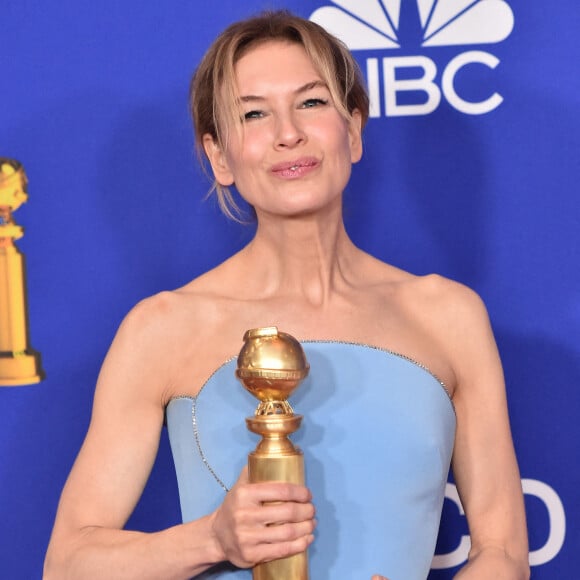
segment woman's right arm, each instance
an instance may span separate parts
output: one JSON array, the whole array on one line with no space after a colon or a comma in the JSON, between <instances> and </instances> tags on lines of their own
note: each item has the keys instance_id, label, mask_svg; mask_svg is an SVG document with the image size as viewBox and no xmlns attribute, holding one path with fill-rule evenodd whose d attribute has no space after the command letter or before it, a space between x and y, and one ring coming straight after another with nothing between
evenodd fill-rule
<instances>
[{"instance_id":1,"label":"woman's right arm","mask_svg":"<svg viewBox=\"0 0 580 580\"><path fill-rule=\"evenodd\" d=\"M96 525L68 524L64 521L53 533L45 565L45 579L138 579L190 579L218 562L228 560L241 567L248 568L259 562L285 557L306 550L313 540L314 514L308 490L299 486L280 484L247 484L247 474L243 472L238 483L229 493L226 502L215 512L198 520L154 533L143 533ZM277 506L264 508L263 501L286 502ZM284 524L271 526L271 522ZM228 500L233 506L225 505Z\"/></svg>"},{"instance_id":2,"label":"woman's right arm","mask_svg":"<svg viewBox=\"0 0 580 580\"><path fill-rule=\"evenodd\" d=\"M171 380L174 360L168 352L172 345L162 346L168 332L164 301L154 298L137 307L122 324L104 363L97 385L91 421L87 435L62 494L45 562L44 579L105 579L186 579L195 576L220 561L229 560L241 567L249 567L257 562L281 557L301 551L312 541L313 511L309 491L305 487L282 484L248 484L245 471L216 511L198 520L153 533L122 530L140 497L156 456L163 419L164 399ZM284 501L276 506L264 506L263 501ZM269 523L284 523L278 527Z\"/></svg>"}]
</instances>

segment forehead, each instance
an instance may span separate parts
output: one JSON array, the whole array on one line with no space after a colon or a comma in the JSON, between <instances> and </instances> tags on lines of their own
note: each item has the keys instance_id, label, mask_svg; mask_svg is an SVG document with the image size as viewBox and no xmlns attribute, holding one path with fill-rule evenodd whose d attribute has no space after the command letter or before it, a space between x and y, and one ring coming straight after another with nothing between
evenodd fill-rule
<instances>
[{"instance_id":1,"label":"forehead","mask_svg":"<svg viewBox=\"0 0 580 580\"><path fill-rule=\"evenodd\" d=\"M248 92L259 94L270 91L276 88L292 90L303 84L322 79L302 45L285 41L267 41L249 49L237 62L234 69L237 88L241 97Z\"/></svg>"}]
</instances>

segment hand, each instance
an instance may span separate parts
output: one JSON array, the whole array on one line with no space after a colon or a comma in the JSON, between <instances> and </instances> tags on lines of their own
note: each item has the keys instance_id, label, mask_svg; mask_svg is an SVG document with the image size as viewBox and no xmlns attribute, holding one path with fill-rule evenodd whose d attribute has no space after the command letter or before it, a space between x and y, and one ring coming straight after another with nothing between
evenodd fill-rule
<instances>
[{"instance_id":1,"label":"hand","mask_svg":"<svg viewBox=\"0 0 580 580\"><path fill-rule=\"evenodd\" d=\"M223 503L212 515L213 519L212 529L224 559L239 567L248 568L258 563L282 558L302 552L312 543L315 524L314 515L315 511L309 490L301 485L278 482L249 483L247 469L244 467L237 482L228 493Z\"/></svg>"},{"instance_id":2,"label":"hand","mask_svg":"<svg viewBox=\"0 0 580 580\"><path fill-rule=\"evenodd\" d=\"M385 577L377 574L376 574L374 575L373 575L371 580L387 580L389 579Z\"/></svg>"}]
</instances>

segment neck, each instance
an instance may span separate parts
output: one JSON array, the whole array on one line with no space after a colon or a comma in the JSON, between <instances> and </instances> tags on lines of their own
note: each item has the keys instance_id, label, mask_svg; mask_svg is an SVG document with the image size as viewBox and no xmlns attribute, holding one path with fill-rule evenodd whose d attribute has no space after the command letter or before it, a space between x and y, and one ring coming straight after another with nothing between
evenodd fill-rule
<instances>
[{"instance_id":1,"label":"neck","mask_svg":"<svg viewBox=\"0 0 580 580\"><path fill-rule=\"evenodd\" d=\"M282 296L306 301L317 306L322 306L331 300L333 293L348 283L359 252L347 235L340 210L331 220L328 215L322 217L316 214L305 216L281 219L277 217L259 216L259 223L255 238L244 251L251 277L248 281L248 290L265 297Z\"/></svg>"}]
</instances>

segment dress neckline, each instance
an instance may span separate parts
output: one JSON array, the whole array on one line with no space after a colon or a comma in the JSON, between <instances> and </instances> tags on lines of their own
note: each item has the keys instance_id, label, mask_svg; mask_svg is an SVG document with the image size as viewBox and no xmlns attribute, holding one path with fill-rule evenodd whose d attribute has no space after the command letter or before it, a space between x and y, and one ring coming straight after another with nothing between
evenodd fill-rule
<instances>
[{"instance_id":1,"label":"dress neckline","mask_svg":"<svg viewBox=\"0 0 580 580\"><path fill-rule=\"evenodd\" d=\"M368 343L335 339L305 339L299 341L301 345L316 344L341 345L358 347L384 353L390 356L396 357L409 363L429 374L439 385L443 390L449 400L454 413L456 414L455 406L449 390L444 381L426 365L407 355L400 352ZM206 379L196 395L191 395L185 394L172 396L167 403L166 408L173 400L180 399L189 399L195 401L202 393L207 385L211 382L212 378L226 366L236 359L238 355L232 355L222 362Z\"/></svg>"}]
</instances>

